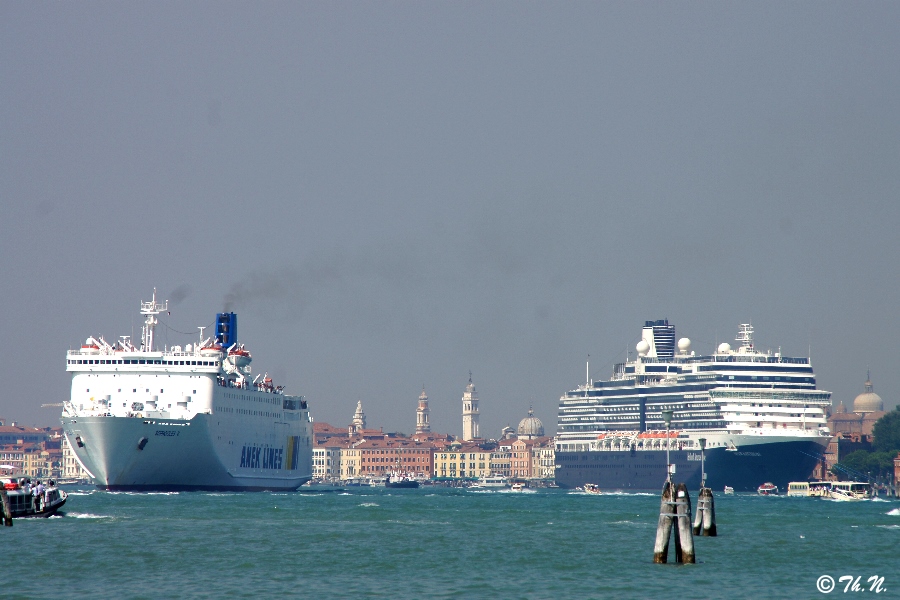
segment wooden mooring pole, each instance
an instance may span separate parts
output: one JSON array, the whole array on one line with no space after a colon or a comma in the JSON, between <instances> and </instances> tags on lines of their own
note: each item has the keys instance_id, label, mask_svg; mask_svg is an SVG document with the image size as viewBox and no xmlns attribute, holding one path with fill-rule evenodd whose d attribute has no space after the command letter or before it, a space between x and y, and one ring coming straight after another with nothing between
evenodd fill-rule
<instances>
[{"instance_id":1,"label":"wooden mooring pole","mask_svg":"<svg viewBox=\"0 0 900 600\"><path fill-rule=\"evenodd\" d=\"M698 507L693 529L693 534L713 537L717 536L714 501L714 497L711 488L703 487L700 491L698 497Z\"/></svg>"},{"instance_id":2,"label":"wooden mooring pole","mask_svg":"<svg viewBox=\"0 0 900 600\"><path fill-rule=\"evenodd\" d=\"M695 563L695 557L691 524L691 504L687 486L683 483L676 484L668 480L663 487L660 513L654 550L654 563L667 563L670 534L674 534L675 546L675 558L677 563Z\"/></svg>"},{"instance_id":3,"label":"wooden mooring pole","mask_svg":"<svg viewBox=\"0 0 900 600\"><path fill-rule=\"evenodd\" d=\"M660 513L656 535L656 540L654 550L654 563L667 563L669 540L672 527L672 521L675 511L675 507L672 502L674 486L667 480L663 486Z\"/></svg>"},{"instance_id":4,"label":"wooden mooring pole","mask_svg":"<svg viewBox=\"0 0 900 600\"><path fill-rule=\"evenodd\" d=\"M8 495L5 489L0 489L0 512L2 512L2 518L4 526L11 526L13 525L11 508Z\"/></svg>"}]
</instances>

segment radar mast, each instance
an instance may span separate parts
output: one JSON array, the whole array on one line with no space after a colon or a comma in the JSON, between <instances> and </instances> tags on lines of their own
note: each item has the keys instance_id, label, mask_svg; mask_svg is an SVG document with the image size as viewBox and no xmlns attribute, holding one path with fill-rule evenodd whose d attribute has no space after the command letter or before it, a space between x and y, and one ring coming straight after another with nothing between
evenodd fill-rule
<instances>
[{"instance_id":1,"label":"radar mast","mask_svg":"<svg viewBox=\"0 0 900 600\"><path fill-rule=\"evenodd\" d=\"M154 288L151 302L141 302L141 314L147 317L142 328L142 343L141 350L145 352L153 352L153 342L155 326L159 323L155 317L161 312L168 310L167 305L167 301L163 304L156 302L156 288Z\"/></svg>"}]
</instances>

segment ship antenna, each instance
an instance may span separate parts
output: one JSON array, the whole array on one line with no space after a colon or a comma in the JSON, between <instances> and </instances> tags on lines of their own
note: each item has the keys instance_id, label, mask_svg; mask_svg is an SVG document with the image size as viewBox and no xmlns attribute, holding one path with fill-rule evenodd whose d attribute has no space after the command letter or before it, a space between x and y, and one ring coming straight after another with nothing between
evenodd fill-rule
<instances>
[{"instance_id":1,"label":"ship antenna","mask_svg":"<svg viewBox=\"0 0 900 600\"><path fill-rule=\"evenodd\" d=\"M586 370L586 385L589 385L590 381L589 372L589 364L590 354L587 355Z\"/></svg>"},{"instance_id":2,"label":"ship antenna","mask_svg":"<svg viewBox=\"0 0 900 600\"><path fill-rule=\"evenodd\" d=\"M151 302L141 302L141 314L146 316L145 324L142 329L142 345L141 350L147 352L153 352L153 340L155 327L158 323L156 317L160 312L168 310L167 303L161 304L156 301L156 288L154 288Z\"/></svg>"}]
</instances>

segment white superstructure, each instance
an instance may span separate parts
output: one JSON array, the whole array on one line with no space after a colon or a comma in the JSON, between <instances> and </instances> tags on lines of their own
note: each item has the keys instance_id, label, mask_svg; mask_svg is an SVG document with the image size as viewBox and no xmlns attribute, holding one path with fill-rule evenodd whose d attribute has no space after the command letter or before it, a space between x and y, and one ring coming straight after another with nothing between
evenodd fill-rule
<instances>
[{"instance_id":1,"label":"white superstructure","mask_svg":"<svg viewBox=\"0 0 900 600\"><path fill-rule=\"evenodd\" d=\"M305 399L287 395L265 375L251 376L251 354L236 338L236 314L218 313L215 336L187 345L157 350L154 346L154 332L159 312L167 311L167 305L156 302L155 289L152 301L140 303L145 318L140 347L135 347L126 335L112 345L100 337L89 337L80 349L67 352L67 371L72 373L71 398L65 403L62 417L63 429L79 461L99 487L110 489L295 489L311 478L312 425Z\"/></svg>"}]
</instances>

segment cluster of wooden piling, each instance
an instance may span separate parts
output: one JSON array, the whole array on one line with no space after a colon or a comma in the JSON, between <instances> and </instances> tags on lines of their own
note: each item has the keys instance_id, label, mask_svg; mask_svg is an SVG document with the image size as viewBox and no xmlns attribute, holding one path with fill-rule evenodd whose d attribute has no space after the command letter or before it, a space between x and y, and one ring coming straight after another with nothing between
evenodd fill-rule
<instances>
[{"instance_id":1,"label":"cluster of wooden piling","mask_svg":"<svg viewBox=\"0 0 900 600\"><path fill-rule=\"evenodd\" d=\"M695 563L693 536L690 520L691 516L691 505L689 493L684 483L676 484L667 480L663 487L660 513L654 550L654 563L667 563L670 538L674 532L675 554L676 563Z\"/></svg>"},{"instance_id":2,"label":"cluster of wooden piling","mask_svg":"<svg viewBox=\"0 0 900 600\"><path fill-rule=\"evenodd\" d=\"M694 522L693 531L694 535L698 535L714 537L717 536L715 513L714 500L713 494L711 489L707 487L702 487L698 496L698 501L697 514Z\"/></svg>"},{"instance_id":3,"label":"cluster of wooden piling","mask_svg":"<svg viewBox=\"0 0 900 600\"><path fill-rule=\"evenodd\" d=\"M6 526L13 526L11 505L10 504L8 495L5 489L0 489L0 511L3 523Z\"/></svg>"},{"instance_id":4,"label":"cluster of wooden piling","mask_svg":"<svg viewBox=\"0 0 900 600\"><path fill-rule=\"evenodd\" d=\"M667 563L670 538L674 535L675 557L676 563L695 563L696 559L694 550L693 535L700 535L713 537L717 535L713 495L711 488L702 487L699 493L696 518L692 529L691 522L691 500L686 484L682 483L676 484L667 480L663 487L660 513L654 550L654 563Z\"/></svg>"}]
</instances>

